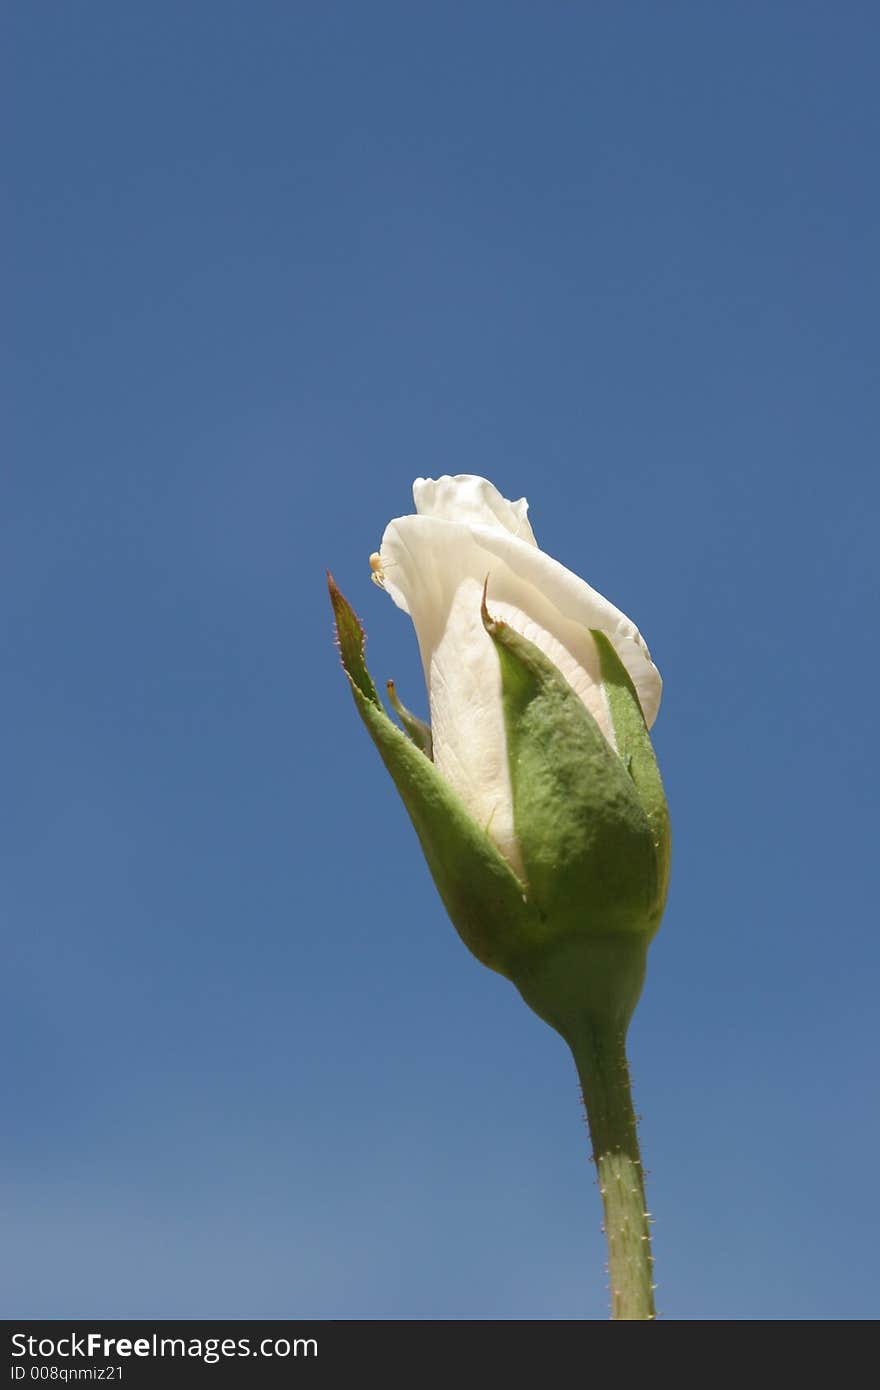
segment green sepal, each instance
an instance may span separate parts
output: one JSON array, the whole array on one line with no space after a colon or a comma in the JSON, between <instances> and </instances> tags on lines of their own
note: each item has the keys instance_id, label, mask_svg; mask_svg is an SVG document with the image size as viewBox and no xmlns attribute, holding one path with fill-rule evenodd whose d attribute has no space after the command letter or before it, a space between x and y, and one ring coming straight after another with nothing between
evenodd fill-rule
<instances>
[{"instance_id":1,"label":"green sepal","mask_svg":"<svg viewBox=\"0 0 880 1390\"><path fill-rule=\"evenodd\" d=\"M534 939L511 973L530 1006L568 1038L578 1031L585 1018L606 1019L625 1030L643 983L647 945L657 926L658 868L652 829L630 773L565 677L540 649L502 621L489 617L484 594L483 623L498 650L516 832L530 896L541 922L540 940Z\"/></svg>"},{"instance_id":2,"label":"green sepal","mask_svg":"<svg viewBox=\"0 0 880 1390\"><path fill-rule=\"evenodd\" d=\"M650 736L633 682L608 636L597 630L592 632L599 654L601 671L620 757L630 775L651 827L658 869L656 921L658 927L666 899L669 879L671 850L671 829L667 803L660 773Z\"/></svg>"},{"instance_id":3,"label":"green sepal","mask_svg":"<svg viewBox=\"0 0 880 1390\"><path fill-rule=\"evenodd\" d=\"M500 852L424 753L393 722L381 706L364 659L364 636L361 624L342 594L328 575L342 659L356 705L409 814L440 896L462 940L482 963L502 973L510 975L510 963L523 939L528 937L533 910L525 899L525 890Z\"/></svg>"},{"instance_id":4,"label":"green sepal","mask_svg":"<svg viewBox=\"0 0 880 1390\"><path fill-rule=\"evenodd\" d=\"M568 681L540 649L502 621L493 620L484 608L484 623L498 650L501 668L502 694L511 775L515 828L530 891L557 931L583 930L585 919L603 931L642 931L658 896L656 862L650 825L631 776Z\"/></svg>"},{"instance_id":5,"label":"green sepal","mask_svg":"<svg viewBox=\"0 0 880 1390\"><path fill-rule=\"evenodd\" d=\"M400 700L397 694L394 681L390 679L386 682L389 701L398 716L405 731L412 741L429 759L433 761L433 739L430 725L411 712Z\"/></svg>"},{"instance_id":6,"label":"green sepal","mask_svg":"<svg viewBox=\"0 0 880 1390\"><path fill-rule=\"evenodd\" d=\"M337 639L344 670L352 683L362 696L381 709L380 699L365 662L365 635L362 625L351 607L336 585L332 575L328 569L327 576L329 593L334 615Z\"/></svg>"}]
</instances>

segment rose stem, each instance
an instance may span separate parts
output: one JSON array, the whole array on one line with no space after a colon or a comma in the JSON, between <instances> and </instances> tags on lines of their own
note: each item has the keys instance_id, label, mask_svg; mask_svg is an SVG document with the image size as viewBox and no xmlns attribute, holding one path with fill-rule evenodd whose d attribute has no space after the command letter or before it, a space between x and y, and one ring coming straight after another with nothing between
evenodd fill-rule
<instances>
[{"instance_id":1,"label":"rose stem","mask_svg":"<svg viewBox=\"0 0 880 1390\"><path fill-rule=\"evenodd\" d=\"M643 1174L624 1035L608 1025L585 1025L571 1044L581 1084L605 1214L605 1232L608 1240L612 1320L647 1320L655 1318L649 1221L646 1205Z\"/></svg>"}]
</instances>

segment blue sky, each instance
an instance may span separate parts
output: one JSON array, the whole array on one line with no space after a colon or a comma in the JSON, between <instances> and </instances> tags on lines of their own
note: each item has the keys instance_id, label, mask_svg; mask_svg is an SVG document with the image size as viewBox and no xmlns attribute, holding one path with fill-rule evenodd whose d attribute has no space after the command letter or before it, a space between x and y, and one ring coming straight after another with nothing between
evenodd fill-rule
<instances>
[{"instance_id":1,"label":"blue sky","mask_svg":"<svg viewBox=\"0 0 880 1390\"><path fill-rule=\"evenodd\" d=\"M4 815L0 901L5 924L1 1302L8 1317L606 1318L600 1212L573 1068L563 1046L504 981L475 964L445 918L404 812L357 718L333 649L323 573L328 565L366 622L372 671L424 712L422 674L409 621L369 581L367 558L390 517L410 511L412 478L471 471L528 500L538 541L637 621L666 680L655 738L674 819L673 889L630 1040L655 1229L660 1314L669 1319L856 1319L877 1314L871 1155L876 1151L876 589L878 294L878 9L870 4L270 3L13 4L4 13L5 212L7 433L0 513Z\"/></svg>"}]
</instances>

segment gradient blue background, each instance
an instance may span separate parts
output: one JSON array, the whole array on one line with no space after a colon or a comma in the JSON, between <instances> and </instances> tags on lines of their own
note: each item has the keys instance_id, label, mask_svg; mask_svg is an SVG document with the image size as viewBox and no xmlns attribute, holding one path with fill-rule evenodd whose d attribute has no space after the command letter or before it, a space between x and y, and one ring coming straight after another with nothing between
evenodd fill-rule
<instances>
[{"instance_id":1,"label":"gradient blue background","mask_svg":"<svg viewBox=\"0 0 880 1390\"><path fill-rule=\"evenodd\" d=\"M630 1039L655 1227L660 1312L672 1319L845 1319L876 1315L876 849L878 222L878 10L873 4L755 3L40 3L4 7L3 124L14 133L4 190L8 400L0 546L3 759L3 1315L564 1319L608 1316L599 1207L573 1068L561 1042L462 947L443 913L404 813L355 712L333 648L323 571L328 564L366 621L372 670L424 710L421 670L410 624L369 581L367 558L419 475L481 472L513 499L526 493L539 542L630 614L644 632L667 682L656 734L676 835L672 896Z\"/></svg>"}]
</instances>

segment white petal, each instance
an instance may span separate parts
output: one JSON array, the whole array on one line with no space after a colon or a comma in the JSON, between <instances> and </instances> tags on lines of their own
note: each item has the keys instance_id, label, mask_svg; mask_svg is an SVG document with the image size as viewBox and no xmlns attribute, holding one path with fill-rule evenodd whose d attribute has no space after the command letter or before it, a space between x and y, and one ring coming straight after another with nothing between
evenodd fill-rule
<instances>
[{"instance_id":1,"label":"white petal","mask_svg":"<svg viewBox=\"0 0 880 1390\"><path fill-rule=\"evenodd\" d=\"M413 494L417 513L422 516L430 516L467 525L479 525L509 533L534 546L538 546L527 517L528 503L524 497L513 503L504 498L490 482L474 475L459 475L452 477L447 475L435 480L417 478L413 485Z\"/></svg>"}]
</instances>

